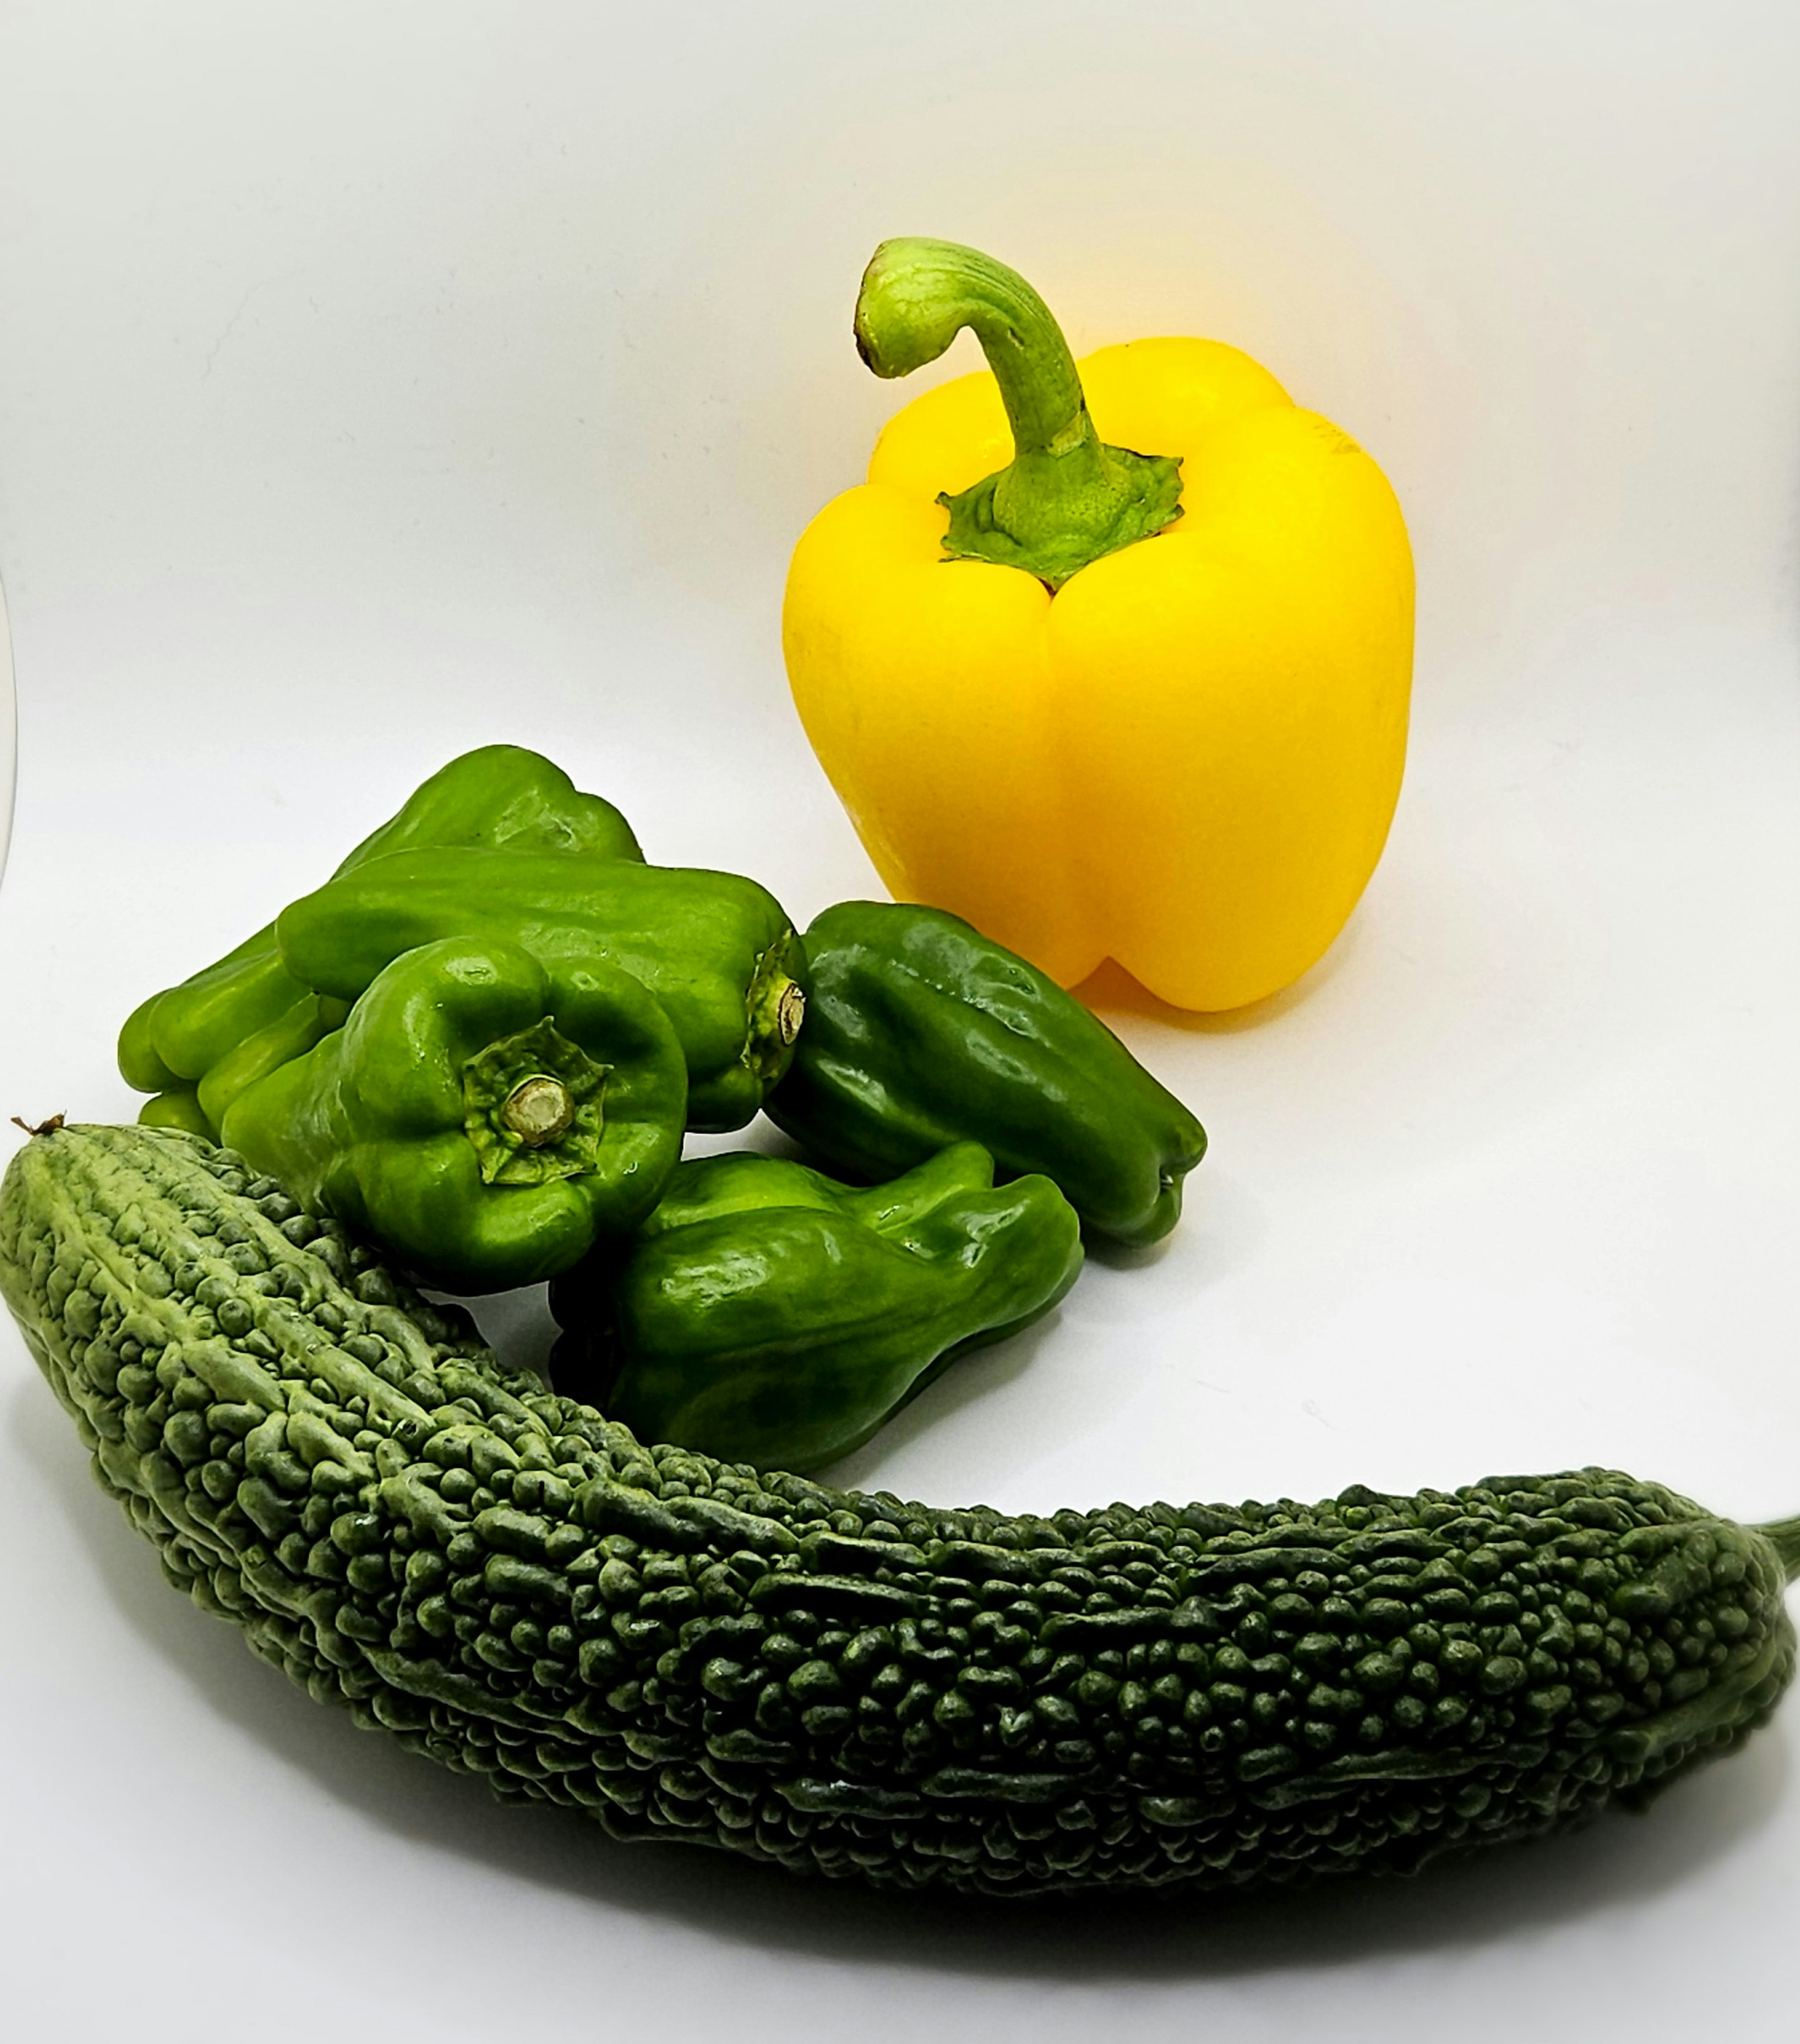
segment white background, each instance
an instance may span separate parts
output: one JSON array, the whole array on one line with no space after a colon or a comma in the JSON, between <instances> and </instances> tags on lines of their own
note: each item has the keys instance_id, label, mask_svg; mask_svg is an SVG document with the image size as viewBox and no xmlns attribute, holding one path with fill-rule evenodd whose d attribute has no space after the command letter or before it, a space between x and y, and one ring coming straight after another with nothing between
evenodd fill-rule
<instances>
[{"instance_id":1,"label":"white background","mask_svg":"<svg viewBox=\"0 0 1800 2044\"><path fill-rule=\"evenodd\" d=\"M12 0L0 25L0 556L17 640L21 759L13 856L0 898L0 1115L129 1117L110 1047L125 1012L260 924L452 753L499 738L539 747L628 809L653 859L749 870L803 917L873 882L788 706L776 627L786 551L904 397L859 369L847 321L860 265L890 232L971 240L1030 275L1083 348L1149 332L1196 332L1244 345L1383 462L1410 517L1421 589L1414 750L1390 851L1345 938L1300 988L1240 1017L1186 1020L1107 987L1108 1015L1213 1132L1181 1231L1138 1266L1095 1262L1052 1324L964 1366L839 1473L941 1500L1029 1507L1417 1486L1598 1460L1661 1478L1744 1519L1800 1509L1800 709L1794 691L1800 392L1800 18L1788 3L1179 4L466 4L466 0ZM1229 1907L1188 1900L992 1909L896 1901L675 1849L620 1848L577 1819L509 1810L318 1709L163 1587L7 1329L0 1332L0 1750L5 2005L19 2036L414 2039L891 2036L1460 2038L1791 2037L1800 1885L1799 1710L1643 1818L1397 1885ZM491 1316L516 1356L542 1346L530 1301Z\"/></svg>"}]
</instances>

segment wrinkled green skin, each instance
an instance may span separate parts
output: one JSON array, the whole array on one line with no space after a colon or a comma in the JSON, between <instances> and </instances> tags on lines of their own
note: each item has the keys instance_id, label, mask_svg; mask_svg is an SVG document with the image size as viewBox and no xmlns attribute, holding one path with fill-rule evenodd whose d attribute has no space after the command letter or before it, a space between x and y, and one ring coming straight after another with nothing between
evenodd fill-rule
<instances>
[{"instance_id":1,"label":"wrinkled green skin","mask_svg":"<svg viewBox=\"0 0 1800 2044\"><path fill-rule=\"evenodd\" d=\"M630 1231L648 1216L680 1156L685 1105L685 1070L680 1045L658 1005L635 981L599 959L565 965L554 977L518 946L452 938L408 952L376 976L341 1029L240 1094L225 1118L229 1139L255 1169L278 1177L307 1205L365 1231L420 1279L449 1290L479 1293L534 1283L571 1268L601 1235ZM566 1150L574 1174L538 1183L486 1182L469 1132L465 1067L491 1045L545 1021L607 1072L600 1101L604 1130L595 1155L577 1160L568 1140L531 1153L553 1170ZM536 1067L529 1060L513 1076L522 1081Z\"/></svg>"},{"instance_id":2,"label":"wrinkled green skin","mask_svg":"<svg viewBox=\"0 0 1800 2044\"><path fill-rule=\"evenodd\" d=\"M1038 970L946 912L908 904L847 902L825 910L804 935L808 972L807 1025L791 1067L766 1109L782 1129L835 1168L875 1178L908 1169L951 1143L971 1139L987 1147L1004 1173L1040 1173L1053 1179L1092 1231L1127 1245L1146 1246L1169 1234L1180 1215L1183 1178L1205 1155L1206 1135L1199 1122L1088 1009Z\"/></svg>"},{"instance_id":3,"label":"wrinkled green skin","mask_svg":"<svg viewBox=\"0 0 1800 2044\"><path fill-rule=\"evenodd\" d=\"M758 994L775 965L798 981L804 973L799 943L781 907L757 882L731 874L628 863L615 859L449 847L393 854L371 861L289 906L277 924L282 951L290 972L322 993L353 1000L389 961L418 944L456 934L515 940L554 970L566 958L601 955L643 983L663 1005L688 1057L689 1127L721 1132L744 1125L787 1066L792 1052L761 1011Z\"/></svg>"},{"instance_id":4,"label":"wrinkled green skin","mask_svg":"<svg viewBox=\"0 0 1800 2044\"><path fill-rule=\"evenodd\" d=\"M173 1105L157 1107L155 1123L216 1132L232 1097L288 1056L299 1055L343 1020L341 1006L322 1005L283 966L271 924L214 964L141 1004L123 1026L117 1049L121 1074L136 1090L173 1097ZM576 851L641 863L642 853L628 822L610 803L575 790L567 774L540 755L518 747L492 744L459 756L423 783L397 813L353 850L336 870L341 874L378 855L420 845L517 846ZM242 1054L251 1039L259 1047L248 1058Z\"/></svg>"},{"instance_id":5,"label":"wrinkled green skin","mask_svg":"<svg viewBox=\"0 0 1800 2044\"><path fill-rule=\"evenodd\" d=\"M1078 1219L1048 1179L1026 1177L996 1190L992 1158L976 1144L960 1145L888 1184L859 1193L789 1160L742 1152L692 1160L677 1167L658 1206L620 1255L608 1244L551 1289L551 1308L566 1331L551 1358L556 1387L604 1410L639 1435L734 1460L810 1472L856 1449L958 1355L1017 1331L1051 1308L1073 1283L1083 1262Z\"/></svg>"},{"instance_id":6,"label":"wrinkled green skin","mask_svg":"<svg viewBox=\"0 0 1800 2044\"><path fill-rule=\"evenodd\" d=\"M506 1796L585 1808L616 1835L710 1843L805 1872L995 1894L1184 1882L1203 1891L1350 1871L1411 1872L1441 1853L1561 1830L1659 1788L1764 1722L1794 1667L1782 1578L1799 1558L1796 1523L1756 1532L1717 1519L1660 1487L1599 1469L1396 1497L1356 1487L1320 1505L1149 1506L1034 1516L935 1509L645 1443L584 1405L500 1369L459 1317L412 1296L334 1224L318 1223L232 1154L168 1131L72 1127L27 1143L0 1187L0 1289L108 1488L161 1550L167 1574L313 1694Z\"/></svg>"}]
</instances>

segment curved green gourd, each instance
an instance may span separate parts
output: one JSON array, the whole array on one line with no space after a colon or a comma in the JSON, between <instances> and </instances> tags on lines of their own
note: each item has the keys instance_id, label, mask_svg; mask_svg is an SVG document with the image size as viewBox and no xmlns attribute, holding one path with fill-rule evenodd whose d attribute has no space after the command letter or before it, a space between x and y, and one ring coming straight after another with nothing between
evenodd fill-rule
<instances>
[{"instance_id":1,"label":"curved green gourd","mask_svg":"<svg viewBox=\"0 0 1800 2044\"><path fill-rule=\"evenodd\" d=\"M1357 1488L1319 1506L1151 1507L1028 1516L933 1509L656 1447L497 1366L459 1320L409 1294L349 1239L198 1139L155 1129L69 1128L37 1135L13 1159L0 1197L0 1287L109 1489L162 1551L167 1574L314 1695L506 1796L585 1808L619 1836L685 1838L827 1874L996 1893L1176 1882L1217 1888L1341 1871L1410 1872L1443 1852L1556 1831L1652 1791L1761 1724L1792 1673L1795 1643L1782 1595L1800 1531L1737 1527L1658 1486L1598 1470L1395 1498Z\"/></svg>"}]
</instances>

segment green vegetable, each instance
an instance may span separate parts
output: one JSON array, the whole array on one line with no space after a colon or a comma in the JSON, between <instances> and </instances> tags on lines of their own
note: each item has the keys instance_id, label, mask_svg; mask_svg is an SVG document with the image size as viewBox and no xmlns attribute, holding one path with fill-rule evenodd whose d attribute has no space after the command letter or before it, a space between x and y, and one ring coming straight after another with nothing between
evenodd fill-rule
<instances>
[{"instance_id":1,"label":"green vegetable","mask_svg":"<svg viewBox=\"0 0 1800 2044\"><path fill-rule=\"evenodd\" d=\"M195 1088L195 1101L209 1127L198 1131L217 1139L228 1111L241 1093L292 1060L303 1056L343 1024L351 1012L349 1005L304 989L282 1014L223 1055L208 1070Z\"/></svg>"},{"instance_id":2,"label":"green vegetable","mask_svg":"<svg viewBox=\"0 0 1800 2044\"><path fill-rule=\"evenodd\" d=\"M1201 1889L1291 1881L1314 1872L1410 1872L1445 1851L1555 1831L1651 1792L1763 1723L1794 1669L1783 1577L1800 1569L1800 1520L1750 1531L1655 1485L1598 1469L1399 1498L1355 1487L1322 1505L1150 1506L1037 1516L941 1511L654 1446L497 1365L448 1312L424 1306L333 1224L317 1223L232 1155L169 1131L68 1127L36 1135L13 1158L0 1193L0 1288L108 1487L162 1550L167 1573L316 1696L509 1796L587 1808L616 1835L689 1839L827 1874L1000 1893L1184 1881Z\"/></svg>"},{"instance_id":3,"label":"green vegetable","mask_svg":"<svg viewBox=\"0 0 1800 2044\"><path fill-rule=\"evenodd\" d=\"M681 1153L686 1075L679 1043L653 996L604 960L567 961L552 975L518 946L452 938L408 951L376 976L343 1028L239 1093L224 1117L229 1139L255 1168L278 1175L307 1204L364 1229L427 1281L456 1291L486 1291L532 1283L573 1266L601 1235L628 1231L648 1216Z\"/></svg>"},{"instance_id":4,"label":"green vegetable","mask_svg":"<svg viewBox=\"0 0 1800 2044\"><path fill-rule=\"evenodd\" d=\"M567 774L540 755L513 746L492 745L460 755L424 782L397 814L355 848L337 869L340 874L384 854L422 844L516 845L641 861L642 854L626 819L604 799L576 791ZM127 1019L118 1042L119 1068L129 1085L153 1093L189 1093L249 1039L271 1029L303 1051L343 1019L321 1016L309 989L294 979L282 963L271 924L205 970L148 999ZM240 1074L216 1086L219 1100L199 1094L199 1116L215 1130Z\"/></svg>"},{"instance_id":5,"label":"green vegetable","mask_svg":"<svg viewBox=\"0 0 1800 2044\"><path fill-rule=\"evenodd\" d=\"M394 854L366 863L288 907L278 922L281 951L292 974L322 993L353 1000L383 966L404 951L441 937L464 934L517 942L550 967L598 953L639 981L662 1003L688 1061L689 1126L700 1129L735 1129L750 1120L789 1062L804 1002L800 944L781 907L755 882L727 874L632 864L608 859L445 847Z\"/></svg>"},{"instance_id":6,"label":"green vegetable","mask_svg":"<svg viewBox=\"0 0 1800 2044\"><path fill-rule=\"evenodd\" d=\"M552 1286L551 1308L566 1331L551 1359L555 1381L639 1434L734 1460L809 1470L853 1450L961 1354L1015 1332L1048 1310L1073 1285L1082 1261L1077 1217L1047 1179L1026 1177L996 1191L992 1159L977 1144L961 1144L889 1184L858 1193L788 1160L742 1152L692 1160L678 1166L655 1210L628 1245L598 1244L593 1258Z\"/></svg>"},{"instance_id":7,"label":"green vegetable","mask_svg":"<svg viewBox=\"0 0 1800 2044\"><path fill-rule=\"evenodd\" d=\"M138 1119L145 1126L180 1130L216 1141L217 1129L201 1108L195 1089L178 1085L146 1101Z\"/></svg>"},{"instance_id":8,"label":"green vegetable","mask_svg":"<svg viewBox=\"0 0 1800 2044\"><path fill-rule=\"evenodd\" d=\"M836 1168L877 1178L909 1168L954 1141L978 1141L1006 1173L1040 1173L1054 1180L1090 1229L1131 1245L1153 1243L1174 1228L1180 1211L1183 1178L1203 1157L1207 1137L1199 1122L1082 1004L1034 967L947 912L910 905L848 902L825 910L805 933L809 1001L806 1035L766 1111L785 1131Z\"/></svg>"}]
</instances>

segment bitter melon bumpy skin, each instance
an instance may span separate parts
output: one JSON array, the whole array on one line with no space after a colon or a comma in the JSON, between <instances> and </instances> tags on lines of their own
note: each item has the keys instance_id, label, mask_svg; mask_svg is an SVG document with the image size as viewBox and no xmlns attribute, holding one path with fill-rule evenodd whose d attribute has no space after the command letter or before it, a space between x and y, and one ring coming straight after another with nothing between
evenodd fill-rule
<instances>
[{"instance_id":1,"label":"bitter melon bumpy skin","mask_svg":"<svg viewBox=\"0 0 1800 2044\"><path fill-rule=\"evenodd\" d=\"M1782 1598L1796 1528L1741 1528L1653 1485L1598 1470L1398 1498L1357 1488L1319 1505L1115 1507L1037 1517L935 1510L656 1446L497 1366L458 1315L423 1304L335 1225L313 1219L232 1154L172 1130L66 1127L38 1135L14 1158L0 1196L0 1284L32 1350L132 1521L159 1544L169 1577L318 1697L507 1796L585 1807L615 1835L710 1842L804 1871L1000 1894L1182 1882L1211 1889L1345 1870L1410 1871L1444 1851L1556 1831L1660 1785L1762 1723L1792 1673L1795 1642Z\"/></svg>"}]
</instances>

